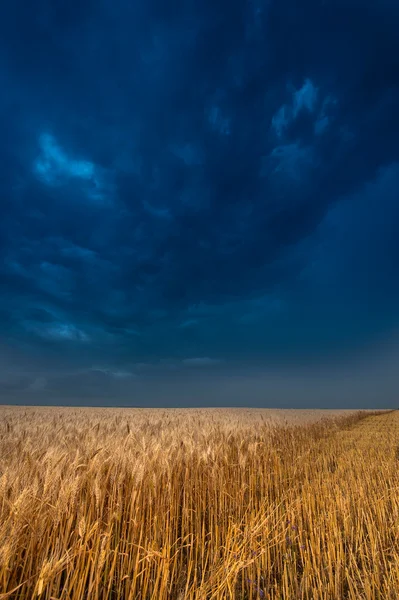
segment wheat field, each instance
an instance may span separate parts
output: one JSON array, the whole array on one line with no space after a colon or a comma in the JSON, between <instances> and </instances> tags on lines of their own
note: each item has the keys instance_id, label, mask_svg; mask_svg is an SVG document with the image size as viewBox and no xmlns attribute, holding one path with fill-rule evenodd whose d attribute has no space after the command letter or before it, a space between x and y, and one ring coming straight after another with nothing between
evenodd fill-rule
<instances>
[{"instance_id":1,"label":"wheat field","mask_svg":"<svg viewBox=\"0 0 399 600\"><path fill-rule=\"evenodd\" d=\"M160 600L262 599L275 600L397 600L399 596L399 411L302 411L234 409L88 409L2 406L0 410L0 599L81 600L125 599Z\"/></svg>"}]
</instances>

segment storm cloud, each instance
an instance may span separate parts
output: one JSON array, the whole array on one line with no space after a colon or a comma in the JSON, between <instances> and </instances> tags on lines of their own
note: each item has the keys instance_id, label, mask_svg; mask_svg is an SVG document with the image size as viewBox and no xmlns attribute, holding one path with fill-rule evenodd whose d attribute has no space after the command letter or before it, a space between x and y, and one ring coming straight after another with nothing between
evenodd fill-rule
<instances>
[{"instance_id":1,"label":"storm cloud","mask_svg":"<svg viewBox=\"0 0 399 600\"><path fill-rule=\"evenodd\" d=\"M0 9L0 253L1 399L10 402L157 403L306 405L307 391L321 407L341 402L362 406L362 371L348 364L386 365L386 377L376 376L368 404L387 407L395 403L394 361L398 320L399 214L399 7L393 2L260 0L183 2L109 0L60 2L16 0ZM240 373L240 387L230 387L236 373Z\"/></svg>"}]
</instances>

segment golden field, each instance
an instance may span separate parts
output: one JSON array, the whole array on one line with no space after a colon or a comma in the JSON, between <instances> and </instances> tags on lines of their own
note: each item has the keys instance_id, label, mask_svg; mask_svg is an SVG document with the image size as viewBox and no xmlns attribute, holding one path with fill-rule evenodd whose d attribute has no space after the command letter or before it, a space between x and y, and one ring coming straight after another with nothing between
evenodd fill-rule
<instances>
[{"instance_id":1,"label":"golden field","mask_svg":"<svg viewBox=\"0 0 399 600\"><path fill-rule=\"evenodd\" d=\"M280 600L397 600L399 596L399 411L305 411L241 409L88 409L2 406L0 412L0 599L81 600L125 599L160 600L257 599Z\"/></svg>"}]
</instances>

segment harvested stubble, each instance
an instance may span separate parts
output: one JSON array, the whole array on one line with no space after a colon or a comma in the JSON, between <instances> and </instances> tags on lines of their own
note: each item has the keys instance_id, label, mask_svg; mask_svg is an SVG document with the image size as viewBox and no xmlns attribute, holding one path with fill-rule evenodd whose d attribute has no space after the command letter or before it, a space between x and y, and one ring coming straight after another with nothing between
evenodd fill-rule
<instances>
[{"instance_id":1,"label":"harvested stubble","mask_svg":"<svg viewBox=\"0 0 399 600\"><path fill-rule=\"evenodd\" d=\"M19 408L1 408L0 454L0 598L57 600L106 599L197 600L224 599L391 600L399 598L399 412L352 413L307 424L277 423L272 411L208 410L179 411Z\"/></svg>"}]
</instances>

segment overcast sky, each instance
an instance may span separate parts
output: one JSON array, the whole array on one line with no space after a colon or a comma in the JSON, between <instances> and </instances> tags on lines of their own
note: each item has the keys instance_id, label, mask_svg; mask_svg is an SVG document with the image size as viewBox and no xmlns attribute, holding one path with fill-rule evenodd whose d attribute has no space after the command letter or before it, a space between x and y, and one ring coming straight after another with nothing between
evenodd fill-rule
<instances>
[{"instance_id":1,"label":"overcast sky","mask_svg":"<svg viewBox=\"0 0 399 600\"><path fill-rule=\"evenodd\" d=\"M227 405L287 407L398 407L399 357L399 3L395 0L365 1L345 0L68 0L16 0L2 4L0 15L0 403L146 405L162 406Z\"/></svg>"}]
</instances>

